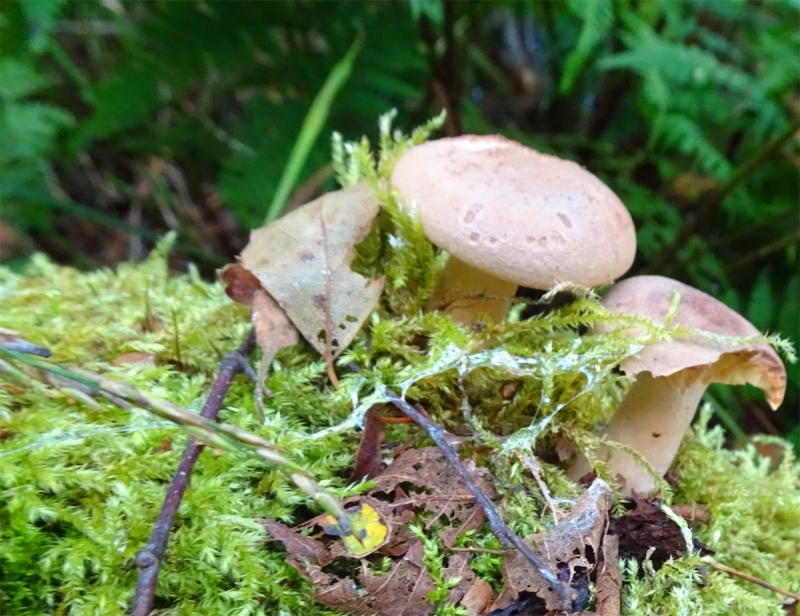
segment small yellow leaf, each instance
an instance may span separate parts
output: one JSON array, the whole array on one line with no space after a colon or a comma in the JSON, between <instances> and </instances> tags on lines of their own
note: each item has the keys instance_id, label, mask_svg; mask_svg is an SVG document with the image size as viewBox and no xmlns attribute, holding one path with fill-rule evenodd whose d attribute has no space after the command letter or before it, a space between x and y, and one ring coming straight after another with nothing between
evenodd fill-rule
<instances>
[{"instance_id":1,"label":"small yellow leaf","mask_svg":"<svg viewBox=\"0 0 800 616\"><path fill-rule=\"evenodd\" d=\"M341 537L349 553L358 557L363 557L382 546L388 538L388 527L380 512L366 502L362 502L358 507L347 510L347 516L351 526L351 534L342 537L335 517L328 514L319 518L319 522L327 534L337 535Z\"/></svg>"}]
</instances>

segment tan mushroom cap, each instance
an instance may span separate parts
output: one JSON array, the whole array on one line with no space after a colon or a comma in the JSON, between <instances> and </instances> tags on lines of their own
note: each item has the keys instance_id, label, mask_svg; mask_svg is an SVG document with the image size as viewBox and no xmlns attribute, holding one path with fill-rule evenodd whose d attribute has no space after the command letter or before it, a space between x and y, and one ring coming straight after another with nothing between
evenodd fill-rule
<instances>
[{"instance_id":1,"label":"tan mushroom cap","mask_svg":"<svg viewBox=\"0 0 800 616\"><path fill-rule=\"evenodd\" d=\"M730 344L698 336L690 338L677 337L670 343L657 343L646 346L637 355L621 362L621 368L628 376L649 371L655 378L680 374L678 378L686 385L700 378L706 385L713 382L736 385L749 383L764 390L769 404L775 410L783 401L786 385L785 367L776 352L768 344ZM677 312L671 323L726 336L739 337L752 337L761 334L749 321L716 299L686 284L660 276L636 276L616 284L601 302L613 314L638 315L659 324L665 321L675 290L681 293Z\"/></svg>"},{"instance_id":2,"label":"tan mushroom cap","mask_svg":"<svg viewBox=\"0 0 800 616\"><path fill-rule=\"evenodd\" d=\"M595 176L574 162L543 154L500 136L463 136L436 140L411 148L399 158L392 175L392 185L398 189L404 207L416 207L426 234L431 241L462 261L510 282L538 289L550 289L563 281L585 286L605 284L624 274L633 263L636 245L635 231L629 212L613 191Z\"/></svg>"}]
</instances>

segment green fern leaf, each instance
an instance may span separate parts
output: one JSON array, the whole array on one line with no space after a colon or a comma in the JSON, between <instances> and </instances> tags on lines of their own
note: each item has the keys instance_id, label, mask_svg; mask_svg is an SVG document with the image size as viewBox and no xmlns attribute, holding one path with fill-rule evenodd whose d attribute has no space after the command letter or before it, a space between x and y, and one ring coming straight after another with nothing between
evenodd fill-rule
<instances>
[{"instance_id":1,"label":"green fern leaf","mask_svg":"<svg viewBox=\"0 0 800 616\"><path fill-rule=\"evenodd\" d=\"M676 113L666 113L655 128L651 138L651 144L661 146L669 150L676 150L690 156L695 157L701 168L712 173L718 178L723 180L729 178L731 171L731 165L727 158L707 139L699 125L690 118Z\"/></svg>"},{"instance_id":2,"label":"green fern leaf","mask_svg":"<svg viewBox=\"0 0 800 616\"><path fill-rule=\"evenodd\" d=\"M587 61L592 51L608 34L614 23L614 12L611 0L569 0L568 5L571 12L581 18L583 22L580 34L575 47L567 57L559 87L560 94L565 95L571 92L577 78Z\"/></svg>"}]
</instances>

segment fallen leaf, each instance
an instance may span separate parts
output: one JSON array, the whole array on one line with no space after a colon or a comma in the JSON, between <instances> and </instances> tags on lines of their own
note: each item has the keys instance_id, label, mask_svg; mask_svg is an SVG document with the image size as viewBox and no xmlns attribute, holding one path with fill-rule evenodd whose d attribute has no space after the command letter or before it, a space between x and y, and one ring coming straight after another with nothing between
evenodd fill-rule
<instances>
[{"instance_id":1,"label":"fallen leaf","mask_svg":"<svg viewBox=\"0 0 800 616\"><path fill-rule=\"evenodd\" d=\"M305 559L315 559L320 566L324 566L330 562L325 546L320 542L314 539L302 535L298 532L276 521L268 519L258 519L257 522L261 524L272 536L274 540L281 542L289 553L297 557Z\"/></svg>"},{"instance_id":2,"label":"fallen leaf","mask_svg":"<svg viewBox=\"0 0 800 616\"><path fill-rule=\"evenodd\" d=\"M241 264L237 262L226 266L219 272L220 279L224 282L226 286L225 290L227 295L236 302L249 306L251 306L253 297L256 291L262 288L261 284L258 279Z\"/></svg>"},{"instance_id":3,"label":"fallen leaf","mask_svg":"<svg viewBox=\"0 0 800 616\"><path fill-rule=\"evenodd\" d=\"M242 265L259 279L262 285L280 305L303 336L325 358L331 380L338 384L332 362L351 342L367 317L377 305L383 286L383 279L372 281L352 271L350 265L356 254L354 245L366 236L380 207L371 189L362 183L323 196L293 211L267 226L253 231L249 242L241 254Z\"/></svg>"},{"instance_id":4,"label":"fallen leaf","mask_svg":"<svg viewBox=\"0 0 800 616\"><path fill-rule=\"evenodd\" d=\"M268 370L278 350L295 345L298 341L297 331L284 311L261 285L258 279L238 262L227 266L219 272L220 278L226 285L226 293L235 301L251 307L251 319L255 330L258 343L262 350L262 356L256 380L255 401L260 420L264 423L263 395L265 391L271 396L264 383Z\"/></svg>"},{"instance_id":5,"label":"fallen leaf","mask_svg":"<svg viewBox=\"0 0 800 616\"><path fill-rule=\"evenodd\" d=\"M485 616L561 616L565 613L561 611L553 613L545 607L544 601L535 595L521 598L505 608L494 609Z\"/></svg>"},{"instance_id":6,"label":"fallen leaf","mask_svg":"<svg viewBox=\"0 0 800 616\"><path fill-rule=\"evenodd\" d=\"M572 602L578 612L588 599L588 575L595 567L599 546L606 529L609 508L613 501L613 494L608 485L600 479L596 479L585 493L579 497L569 513L553 528L525 539L534 552L561 581L577 590L578 598ZM503 568L504 587L491 609L498 610L510 606L522 595L530 593L544 600L548 606L559 604L559 599L539 573L517 550L505 556Z\"/></svg>"},{"instance_id":7,"label":"fallen leaf","mask_svg":"<svg viewBox=\"0 0 800 616\"><path fill-rule=\"evenodd\" d=\"M364 429L359 449L356 455L354 469L350 481L356 483L366 478L371 479L380 473L381 467L381 447L385 434L385 423L380 419L376 407L371 407L364 416Z\"/></svg>"},{"instance_id":8,"label":"fallen leaf","mask_svg":"<svg viewBox=\"0 0 800 616\"><path fill-rule=\"evenodd\" d=\"M633 499L633 508L624 516L610 520L609 530L619 538L619 555L624 558L634 558L640 562L644 560L650 548L655 548L651 556L654 568L659 569L667 559L686 555L686 542L678 525L672 520L656 504L644 499ZM702 553L713 554L712 550L695 539L695 545Z\"/></svg>"},{"instance_id":9,"label":"fallen leaf","mask_svg":"<svg viewBox=\"0 0 800 616\"><path fill-rule=\"evenodd\" d=\"M693 504L691 505L677 505L671 506L671 509L686 520L690 528L695 528L699 524L708 524L710 521L710 517L708 505L701 505Z\"/></svg>"},{"instance_id":10,"label":"fallen leaf","mask_svg":"<svg viewBox=\"0 0 800 616\"><path fill-rule=\"evenodd\" d=\"M295 345L298 341L297 332L286 314L269 294L264 289L259 289L254 294L252 300L252 321L256 331L256 337L262 349L262 364L270 365L278 350Z\"/></svg>"},{"instance_id":11,"label":"fallen leaf","mask_svg":"<svg viewBox=\"0 0 800 616\"><path fill-rule=\"evenodd\" d=\"M770 460L770 468L774 470L780 466L781 462L789 450L782 444L772 442L754 441L753 444L758 454Z\"/></svg>"},{"instance_id":12,"label":"fallen leaf","mask_svg":"<svg viewBox=\"0 0 800 616\"><path fill-rule=\"evenodd\" d=\"M462 599L460 603L466 610L466 616L480 616L492 603L494 599L494 594L491 585L487 582L477 577L468 591Z\"/></svg>"},{"instance_id":13,"label":"fallen leaf","mask_svg":"<svg viewBox=\"0 0 800 616\"><path fill-rule=\"evenodd\" d=\"M428 527L446 517L447 522L438 535L449 548L462 532L481 526L485 520L485 514L455 471L450 468L439 448L405 449L375 480L377 485L365 495L357 498L360 514L348 507L349 518L354 531L362 531L359 545L351 544L347 551L342 541L318 541L273 521L260 520L276 540L282 541L291 554L286 560L314 582L317 601L350 614L391 616L410 615L428 616L437 608L425 598L436 587L423 562L423 545L409 530L408 525L422 510L433 514ZM491 589L478 582L468 564L468 556L460 553L449 556L444 572L444 579L461 578L449 592L448 603L457 604L478 583L468 602L484 603L483 610L491 601ZM354 579L339 577L322 568L340 558L361 560L361 569ZM497 496L488 472L468 460L465 465L483 491L491 498ZM338 534L333 516L323 514L303 524L301 528L322 527L328 534ZM387 573L379 575L371 571L369 563L376 560L366 558L371 553L392 557L392 564Z\"/></svg>"},{"instance_id":14,"label":"fallen leaf","mask_svg":"<svg viewBox=\"0 0 800 616\"><path fill-rule=\"evenodd\" d=\"M4 441L12 437L13 436L13 432L12 431L5 428L1 428L3 429L0 429L0 442Z\"/></svg>"},{"instance_id":15,"label":"fallen leaf","mask_svg":"<svg viewBox=\"0 0 800 616\"><path fill-rule=\"evenodd\" d=\"M135 364L155 365L155 357L152 353L135 351L133 352L124 353L118 356L112 361L112 365L117 366Z\"/></svg>"},{"instance_id":16,"label":"fallen leaf","mask_svg":"<svg viewBox=\"0 0 800 616\"><path fill-rule=\"evenodd\" d=\"M428 616L437 608L427 600L426 596L436 588L422 560L423 547L421 542L416 542L403 559L396 561L388 572L380 576L372 572L364 560L357 576L358 585L348 578L339 578L323 571L319 565L304 562L303 558L293 555L286 560L310 577L315 586L317 602L356 616L370 616L377 614L384 616ZM474 581L474 573L468 568L466 555L450 556L448 565L443 572L444 579L461 578L458 584L449 591L448 603L458 603Z\"/></svg>"},{"instance_id":17,"label":"fallen leaf","mask_svg":"<svg viewBox=\"0 0 800 616\"><path fill-rule=\"evenodd\" d=\"M476 502L470 490L436 447L407 450L400 455L375 479L376 485L368 493L375 498L380 498L380 494L393 495L397 486L409 484L413 487L407 489L408 497L391 503L392 508L407 506L424 509L434 515L425 525L429 528L445 515L450 522L439 534L446 547L452 547L458 536L465 532L479 528L486 519L484 511ZM477 468L473 460L465 460L463 464L473 477L478 487L490 498L496 498L497 494L491 477L485 468Z\"/></svg>"},{"instance_id":18,"label":"fallen leaf","mask_svg":"<svg viewBox=\"0 0 800 616\"><path fill-rule=\"evenodd\" d=\"M598 561L598 571L595 585L596 597L596 616L620 616L621 610L621 590L622 580L619 568L618 555L619 542L617 536L607 534L604 538Z\"/></svg>"},{"instance_id":19,"label":"fallen leaf","mask_svg":"<svg viewBox=\"0 0 800 616\"><path fill-rule=\"evenodd\" d=\"M352 533L341 537L349 554L359 557L363 557L375 551L385 543L388 537L389 529L378 508L364 498L356 508L347 510ZM329 514L325 514L319 518L319 523L328 535L338 535L338 521Z\"/></svg>"}]
</instances>

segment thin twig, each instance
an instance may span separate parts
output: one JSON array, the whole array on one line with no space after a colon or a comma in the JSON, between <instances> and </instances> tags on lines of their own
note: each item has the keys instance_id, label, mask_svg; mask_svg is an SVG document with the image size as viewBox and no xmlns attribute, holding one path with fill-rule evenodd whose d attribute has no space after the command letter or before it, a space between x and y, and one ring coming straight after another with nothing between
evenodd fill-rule
<instances>
[{"instance_id":1,"label":"thin twig","mask_svg":"<svg viewBox=\"0 0 800 616\"><path fill-rule=\"evenodd\" d=\"M717 570L739 577L765 588L794 599L800 602L800 594L785 590L775 586L746 573L737 570L722 564L712 558L708 557L704 561Z\"/></svg>"},{"instance_id":2,"label":"thin twig","mask_svg":"<svg viewBox=\"0 0 800 616\"><path fill-rule=\"evenodd\" d=\"M545 509L542 514L542 516L548 507L550 509L553 517L554 526L558 524L559 518L563 514L552 498L546 484L541 476L542 467L538 461L533 456L527 457L520 454L518 458L525 468L532 474L538 485L546 503Z\"/></svg>"},{"instance_id":3,"label":"thin twig","mask_svg":"<svg viewBox=\"0 0 800 616\"><path fill-rule=\"evenodd\" d=\"M566 610L571 609L572 602L571 591L535 554L505 523L491 500L478 486L461 461L456 451L445 437L445 430L392 391L387 389L386 394L391 403L424 429L443 453L449 465L457 472L486 514L493 532L504 546L511 545L517 549L551 586L561 603L560 608Z\"/></svg>"},{"instance_id":4,"label":"thin twig","mask_svg":"<svg viewBox=\"0 0 800 616\"><path fill-rule=\"evenodd\" d=\"M159 573L167 547L171 525L187 487L192 470L204 446L193 438L189 438L180 461L166 495L152 532L144 548L138 552L136 559L139 573L130 616L147 616L152 607ZM228 389L235 375L245 371L244 366L247 362L247 358L255 346L255 330L251 329L237 350L223 356L217 378L200 414L204 419L215 420L219 412Z\"/></svg>"}]
</instances>

